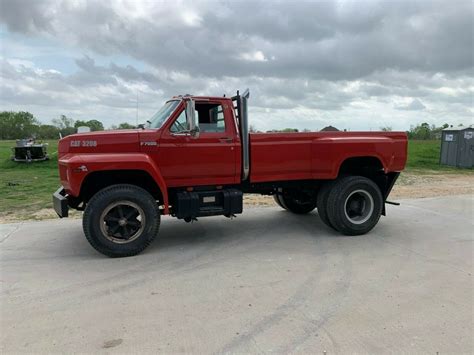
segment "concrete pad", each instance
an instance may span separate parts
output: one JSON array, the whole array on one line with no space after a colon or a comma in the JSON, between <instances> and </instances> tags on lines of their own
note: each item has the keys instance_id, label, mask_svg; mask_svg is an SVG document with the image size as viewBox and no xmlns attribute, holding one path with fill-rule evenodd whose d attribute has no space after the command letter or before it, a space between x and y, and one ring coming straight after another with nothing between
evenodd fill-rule
<instances>
[{"instance_id":1,"label":"concrete pad","mask_svg":"<svg viewBox=\"0 0 474 355\"><path fill-rule=\"evenodd\" d=\"M0 226L1 318L1 348L2 353L109 352L264 353L352 353L356 352L465 353L473 353L473 230L474 210L473 195L402 201L402 207L388 206L388 214L370 234L356 237L344 237L323 225L316 212L306 216L294 215L278 208L252 208L232 221L222 217L203 218L191 225L168 217L163 218L160 238L140 256L121 259L109 259L94 251L84 238L80 220L61 220L34 222Z\"/></svg>"}]
</instances>

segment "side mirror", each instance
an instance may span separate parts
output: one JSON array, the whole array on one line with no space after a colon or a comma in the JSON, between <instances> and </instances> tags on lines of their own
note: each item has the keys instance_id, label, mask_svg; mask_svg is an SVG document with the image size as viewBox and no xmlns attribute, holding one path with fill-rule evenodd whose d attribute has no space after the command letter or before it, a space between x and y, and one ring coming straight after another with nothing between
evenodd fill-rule
<instances>
[{"instance_id":1,"label":"side mirror","mask_svg":"<svg viewBox=\"0 0 474 355\"><path fill-rule=\"evenodd\" d=\"M194 101L190 98L186 100L186 108L185 106L186 115L187 127L192 138L197 138L199 137L199 128L196 124L195 112L195 108Z\"/></svg>"}]
</instances>

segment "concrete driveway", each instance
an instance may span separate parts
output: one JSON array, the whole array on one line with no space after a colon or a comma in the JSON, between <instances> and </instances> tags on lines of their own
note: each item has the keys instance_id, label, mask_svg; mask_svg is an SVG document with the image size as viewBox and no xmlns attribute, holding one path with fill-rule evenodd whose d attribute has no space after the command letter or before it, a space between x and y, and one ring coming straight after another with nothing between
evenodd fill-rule
<instances>
[{"instance_id":1,"label":"concrete driveway","mask_svg":"<svg viewBox=\"0 0 474 355\"><path fill-rule=\"evenodd\" d=\"M316 214L297 216L276 208L252 208L232 221L223 217L203 218L193 225L163 217L160 237L143 255L122 259L109 259L95 252L84 239L80 220L60 220L1 225L1 352L69 353L76 352L257 353L351 353L355 352L466 353L473 353L473 196L402 201L401 207L388 206L388 214L369 235L344 238L323 225Z\"/></svg>"}]
</instances>

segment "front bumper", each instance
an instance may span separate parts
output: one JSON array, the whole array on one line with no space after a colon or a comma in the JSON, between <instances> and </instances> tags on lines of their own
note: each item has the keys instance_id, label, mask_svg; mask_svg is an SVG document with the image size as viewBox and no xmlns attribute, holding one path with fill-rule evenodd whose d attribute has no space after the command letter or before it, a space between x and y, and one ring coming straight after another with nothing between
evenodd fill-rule
<instances>
[{"instance_id":1,"label":"front bumper","mask_svg":"<svg viewBox=\"0 0 474 355\"><path fill-rule=\"evenodd\" d=\"M69 208L65 190L62 186L52 195L53 201L53 208L60 218L67 217L68 217L68 212Z\"/></svg>"}]
</instances>

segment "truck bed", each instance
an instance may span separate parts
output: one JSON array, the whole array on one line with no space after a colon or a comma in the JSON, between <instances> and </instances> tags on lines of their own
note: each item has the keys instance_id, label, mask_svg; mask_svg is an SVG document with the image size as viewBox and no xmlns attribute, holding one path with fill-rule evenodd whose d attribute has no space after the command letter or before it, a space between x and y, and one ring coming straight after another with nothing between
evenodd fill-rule
<instances>
[{"instance_id":1,"label":"truck bed","mask_svg":"<svg viewBox=\"0 0 474 355\"><path fill-rule=\"evenodd\" d=\"M340 167L344 161L350 157L371 157L379 160L385 172L395 172L403 170L406 162L407 152L407 137L405 132L314 132L309 133L250 133L250 182L259 182L312 179L333 179L337 177Z\"/></svg>"}]
</instances>

